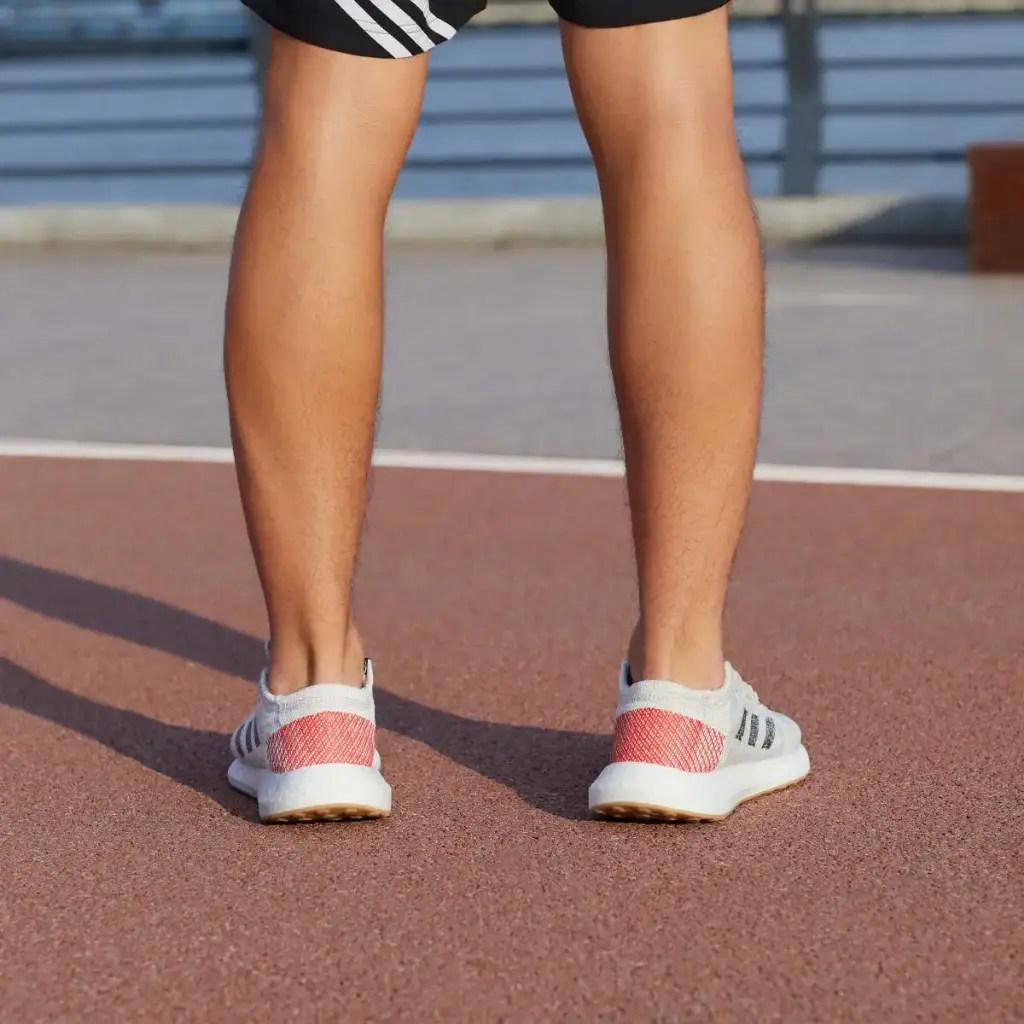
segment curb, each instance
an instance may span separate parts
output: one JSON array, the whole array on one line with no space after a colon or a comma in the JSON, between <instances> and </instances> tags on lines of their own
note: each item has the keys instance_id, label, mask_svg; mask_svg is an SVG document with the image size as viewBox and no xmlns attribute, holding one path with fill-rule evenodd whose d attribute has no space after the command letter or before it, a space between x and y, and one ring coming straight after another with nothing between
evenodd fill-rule
<instances>
[{"instance_id":1,"label":"curb","mask_svg":"<svg viewBox=\"0 0 1024 1024\"><path fill-rule=\"evenodd\" d=\"M966 244L969 233L967 200L953 196L877 195L843 195L812 197L778 197L757 203L761 231L766 243L779 245L834 242L913 245Z\"/></svg>"},{"instance_id":2,"label":"curb","mask_svg":"<svg viewBox=\"0 0 1024 1024\"><path fill-rule=\"evenodd\" d=\"M889 195L841 195L816 197L775 197L756 200L764 243L771 246L844 241L898 244L962 244L967 238L967 211L964 199ZM219 248L231 245L239 208L232 205L56 206L0 207L0 246L46 246L101 245L167 248ZM391 206L386 227L389 240L399 243L470 244L595 244L604 240L600 201L588 197L480 200L397 200Z\"/></svg>"}]
</instances>

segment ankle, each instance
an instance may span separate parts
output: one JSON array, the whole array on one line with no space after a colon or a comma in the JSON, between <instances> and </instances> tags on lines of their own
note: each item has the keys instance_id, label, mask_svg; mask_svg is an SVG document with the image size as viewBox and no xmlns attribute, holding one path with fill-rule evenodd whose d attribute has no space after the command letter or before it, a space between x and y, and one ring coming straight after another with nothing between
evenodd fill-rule
<instances>
[{"instance_id":1,"label":"ankle","mask_svg":"<svg viewBox=\"0 0 1024 1024\"><path fill-rule=\"evenodd\" d=\"M681 640L670 639L666 640L656 636L645 636L642 621L634 630L629 646L628 659L633 680L654 679L674 682L696 689L710 690L722 687L724 680L724 656L720 632L717 628L689 633Z\"/></svg>"},{"instance_id":2,"label":"ankle","mask_svg":"<svg viewBox=\"0 0 1024 1024\"><path fill-rule=\"evenodd\" d=\"M335 635L330 638L310 638L285 630L273 631L268 664L268 688L274 695L286 695L309 686L324 683L341 683L360 687L363 681L364 651L360 636L354 626L350 626L348 633L339 640Z\"/></svg>"}]
</instances>

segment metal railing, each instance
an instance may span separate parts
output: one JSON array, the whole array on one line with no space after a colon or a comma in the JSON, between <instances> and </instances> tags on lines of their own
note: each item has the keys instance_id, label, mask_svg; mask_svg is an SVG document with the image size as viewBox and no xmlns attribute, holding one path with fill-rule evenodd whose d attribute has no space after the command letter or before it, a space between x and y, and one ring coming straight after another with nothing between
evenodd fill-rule
<instances>
[{"instance_id":1,"label":"metal railing","mask_svg":"<svg viewBox=\"0 0 1024 1024\"><path fill-rule=\"evenodd\" d=\"M825 151L825 116L863 115L874 116L894 112L892 104L826 102L822 41L826 22L834 23L840 15L882 16L889 14L956 14L1024 11L1024 0L734 0L733 13L737 18L767 21L778 26L782 56L738 64L738 68L781 72L786 84L782 101L742 105L738 112L782 117L782 143L770 159L780 166L780 192L790 195L816 194L825 161L853 163L894 158L892 153ZM0 0L0 55L85 52L132 53L153 48L243 50L251 51L258 80L265 65L266 29L236 0ZM551 7L538 0L492 0L485 23L534 23L552 20ZM905 60L893 54L888 57L854 56L830 57L827 70L858 71L926 66L941 72L942 58ZM1024 113L1023 95L946 104L943 111L969 115L994 111ZM951 145L934 149L919 158L941 163L963 160L962 147ZM958 59L958 66L983 70L994 65L989 57ZM1000 65L1024 68L1024 55L1003 57ZM927 104L917 103L900 108L901 113L931 112ZM909 151L897 159L913 160L919 157Z\"/></svg>"},{"instance_id":2,"label":"metal railing","mask_svg":"<svg viewBox=\"0 0 1024 1024\"><path fill-rule=\"evenodd\" d=\"M824 111L819 33L819 15L814 0L784 0L781 15L782 38L788 101L783 152L781 191L787 195L810 195L815 193L821 158Z\"/></svg>"},{"instance_id":3,"label":"metal railing","mask_svg":"<svg viewBox=\"0 0 1024 1024\"><path fill-rule=\"evenodd\" d=\"M824 130L826 107L821 40L823 17L855 17L909 15L962 15L1024 12L1024 0L732 0L732 16L778 20L781 29L782 65L786 84L785 123L781 159L780 193L792 196L815 195L824 161ZM491 0L486 21L492 24L539 23L554 20L547 0ZM252 19L253 47L257 77L260 83L266 67L266 27L257 18ZM962 151L949 150L930 153L932 160L962 160ZM865 67L865 61L847 60L841 65L847 68ZM869 105L860 105L858 112L873 112ZM1024 112L1024 95L1015 106ZM888 108L879 105L872 109L879 113ZM1024 68L1024 52L1017 63ZM859 159L867 161L871 157L863 153Z\"/></svg>"}]
</instances>

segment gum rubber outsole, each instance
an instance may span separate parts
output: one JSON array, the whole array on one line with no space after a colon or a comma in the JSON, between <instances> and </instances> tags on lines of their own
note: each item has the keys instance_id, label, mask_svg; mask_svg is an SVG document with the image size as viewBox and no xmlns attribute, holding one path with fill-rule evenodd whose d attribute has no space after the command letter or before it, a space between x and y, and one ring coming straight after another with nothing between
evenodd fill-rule
<instances>
[{"instance_id":1,"label":"gum rubber outsole","mask_svg":"<svg viewBox=\"0 0 1024 1024\"><path fill-rule=\"evenodd\" d=\"M695 814L670 808L651 805L621 803L623 804L609 804L594 808L591 813L599 819L669 823L685 821L699 822L704 821L719 821L730 815L712 816Z\"/></svg>"},{"instance_id":2,"label":"gum rubber outsole","mask_svg":"<svg viewBox=\"0 0 1024 1024\"><path fill-rule=\"evenodd\" d=\"M350 805L324 805L313 807L297 809L266 817L262 819L265 823L277 824L342 821L371 820L389 817L391 812L373 808Z\"/></svg>"}]
</instances>

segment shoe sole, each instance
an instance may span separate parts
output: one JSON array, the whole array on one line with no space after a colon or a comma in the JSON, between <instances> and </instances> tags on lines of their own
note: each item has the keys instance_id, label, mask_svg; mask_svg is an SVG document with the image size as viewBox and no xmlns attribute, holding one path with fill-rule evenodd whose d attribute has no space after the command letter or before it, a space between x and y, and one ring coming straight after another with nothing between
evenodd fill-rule
<instances>
[{"instance_id":1,"label":"shoe sole","mask_svg":"<svg viewBox=\"0 0 1024 1024\"><path fill-rule=\"evenodd\" d=\"M734 765L708 773L692 773L657 765L631 762L620 762L608 765L590 787L589 806L592 813L601 818L663 822L686 821L718 821L727 818L741 803L786 788L803 780L810 771L809 755L803 746L793 753L760 761Z\"/></svg>"},{"instance_id":2,"label":"shoe sole","mask_svg":"<svg viewBox=\"0 0 1024 1024\"><path fill-rule=\"evenodd\" d=\"M266 769L253 768L235 760L228 769L228 781L233 788L258 800L260 820L267 823L310 822L376 819L387 817L391 812L391 788L377 769L359 765L332 764L312 766L278 774Z\"/></svg>"}]
</instances>

